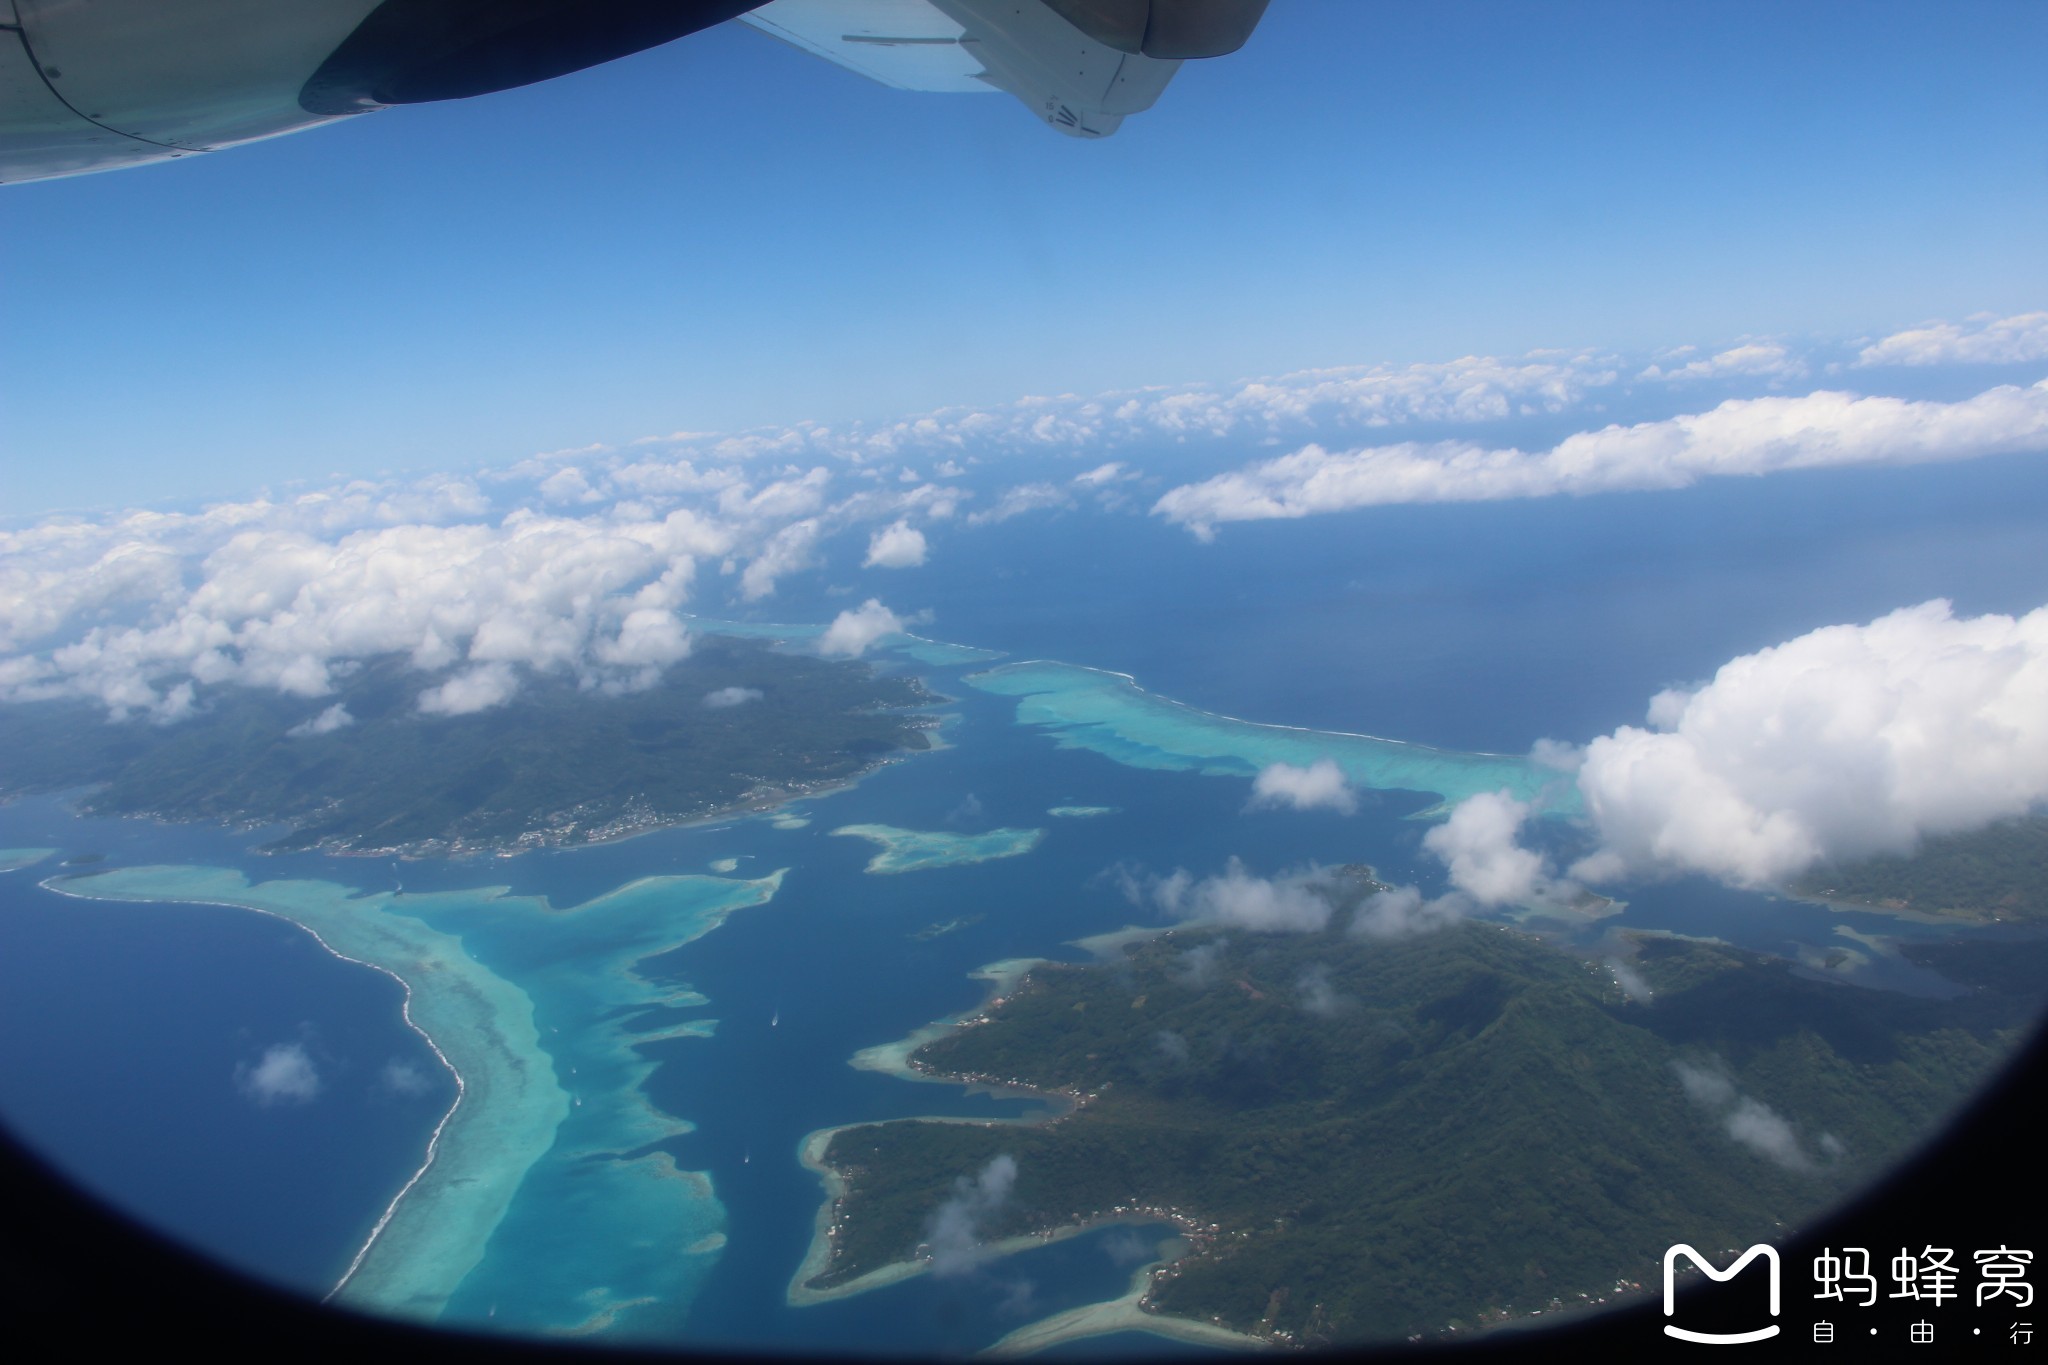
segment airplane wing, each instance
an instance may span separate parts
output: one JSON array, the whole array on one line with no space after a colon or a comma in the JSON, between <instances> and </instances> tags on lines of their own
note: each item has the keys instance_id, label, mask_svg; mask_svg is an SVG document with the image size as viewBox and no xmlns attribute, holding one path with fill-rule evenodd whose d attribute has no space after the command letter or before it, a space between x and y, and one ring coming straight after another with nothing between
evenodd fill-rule
<instances>
[{"instance_id":1,"label":"airplane wing","mask_svg":"<svg viewBox=\"0 0 2048 1365\"><path fill-rule=\"evenodd\" d=\"M1006 0L771 0L739 21L851 71L897 89L949 93L1007 91L1057 130L1075 137L1094 138L1114 133L1124 116L1150 108L1181 63L1119 50L1080 29L1047 3Z\"/></svg>"},{"instance_id":2,"label":"airplane wing","mask_svg":"<svg viewBox=\"0 0 2048 1365\"><path fill-rule=\"evenodd\" d=\"M400 104L468 97L544 80L637 52L733 18L871 79L908 91L1009 92L1060 132L1085 139L1109 135L1126 116L1150 108L1184 59L1234 52L1262 16L1267 0L770 0L297 0L0 0L0 183L82 174L212 151Z\"/></svg>"}]
</instances>

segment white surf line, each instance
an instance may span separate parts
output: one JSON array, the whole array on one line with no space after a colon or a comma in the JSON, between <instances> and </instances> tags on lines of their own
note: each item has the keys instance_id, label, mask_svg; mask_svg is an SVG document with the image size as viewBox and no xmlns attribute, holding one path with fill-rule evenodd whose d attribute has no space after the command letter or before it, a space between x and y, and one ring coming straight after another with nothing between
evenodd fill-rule
<instances>
[{"instance_id":1,"label":"white surf line","mask_svg":"<svg viewBox=\"0 0 2048 1365\"><path fill-rule=\"evenodd\" d=\"M345 1288L358 1271L408 1195L435 1162L442 1133L461 1105L466 1095L466 1083L463 1076L429 1034L411 1018L412 988L402 977L374 964L364 963L397 979L404 991L401 1013L407 1025L419 1034L454 1079L457 1093L454 1100L434 1128L421 1165L394 1196L339 1280L321 1299L322 1304L329 1302Z\"/></svg>"},{"instance_id":2,"label":"white surf line","mask_svg":"<svg viewBox=\"0 0 2048 1365\"><path fill-rule=\"evenodd\" d=\"M127 903L201 905L241 910L276 918L302 930L336 958L382 973L396 982L402 989L401 1017L406 1025L419 1035L456 1082L456 1096L431 1133L424 1160L390 1202L341 1277L320 1300L324 1304L341 1292L355 1275L405 1199L435 1161L442 1133L460 1106L466 1093L466 1080L426 1030L417 1024L409 1012L414 992L408 981L390 968L342 953L308 925L274 910L238 902L176 898L145 898ZM54 884L56 877L39 882L39 888L75 899L106 902L127 899L68 891Z\"/></svg>"}]
</instances>

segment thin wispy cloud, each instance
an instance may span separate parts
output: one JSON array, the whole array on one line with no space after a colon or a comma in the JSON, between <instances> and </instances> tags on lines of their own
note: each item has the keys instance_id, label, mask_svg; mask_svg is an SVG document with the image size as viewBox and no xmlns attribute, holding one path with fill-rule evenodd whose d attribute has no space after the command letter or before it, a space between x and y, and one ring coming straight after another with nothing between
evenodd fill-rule
<instances>
[{"instance_id":1,"label":"thin wispy cloud","mask_svg":"<svg viewBox=\"0 0 2048 1365\"><path fill-rule=\"evenodd\" d=\"M316 715L285 731L288 738L308 738L332 733L355 723L355 718L342 703L336 703L325 708Z\"/></svg>"},{"instance_id":2,"label":"thin wispy cloud","mask_svg":"<svg viewBox=\"0 0 2048 1365\"><path fill-rule=\"evenodd\" d=\"M763 699L765 694L759 689L737 686L729 686L708 692L702 700L702 704L708 709L728 709Z\"/></svg>"},{"instance_id":3,"label":"thin wispy cloud","mask_svg":"<svg viewBox=\"0 0 2048 1365\"><path fill-rule=\"evenodd\" d=\"M1457 923L1471 914L1476 907L1469 897L1455 891L1427 899L1415 885L1401 885L1376 892L1357 906L1349 925L1349 933L1371 940L1395 941L1438 931Z\"/></svg>"},{"instance_id":4,"label":"thin wispy cloud","mask_svg":"<svg viewBox=\"0 0 2048 1365\"><path fill-rule=\"evenodd\" d=\"M383 1092L393 1096L409 1098L428 1093L433 1087L433 1081L429 1074L410 1061L394 1058L386 1063L378 1074L377 1087Z\"/></svg>"},{"instance_id":5,"label":"thin wispy cloud","mask_svg":"<svg viewBox=\"0 0 2048 1365\"><path fill-rule=\"evenodd\" d=\"M1329 922L1334 907L1327 891L1328 874L1318 867L1269 879L1251 872L1241 860L1232 856L1220 874L1199 878L1183 869L1148 882L1142 894L1157 909L1174 918L1266 933L1298 933L1319 931Z\"/></svg>"},{"instance_id":6,"label":"thin wispy cloud","mask_svg":"<svg viewBox=\"0 0 2048 1365\"><path fill-rule=\"evenodd\" d=\"M1810 370L1809 363L1780 342L1764 340L1748 342L1717 352L1695 358L1691 354L1694 348L1686 348L1662 358L1642 371L1639 379L1675 382L1721 379L1742 376L1760 376L1779 379L1803 378Z\"/></svg>"},{"instance_id":7,"label":"thin wispy cloud","mask_svg":"<svg viewBox=\"0 0 2048 1365\"><path fill-rule=\"evenodd\" d=\"M1763 1102L1740 1091L1729 1077L1717 1070L1680 1061L1672 1064L1687 1098L1718 1120L1725 1134L1752 1152L1790 1171L1810 1171L1818 1164L1801 1145L1794 1125Z\"/></svg>"},{"instance_id":8,"label":"thin wispy cloud","mask_svg":"<svg viewBox=\"0 0 2048 1365\"><path fill-rule=\"evenodd\" d=\"M1332 1018L1353 1008L1357 1002L1334 986L1330 980L1328 964L1317 964L1304 970L1297 979L1295 985L1297 1003L1303 1011L1319 1018Z\"/></svg>"},{"instance_id":9,"label":"thin wispy cloud","mask_svg":"<svg viewBox=\"0 0 2048 1365\"><path fill-rule=\"evenodd\" d=\"M260 1106L303 1105L316 1100L323 1088L323 1081L310 1054L303 1044L285 1043L269 1046L256 1062L239 1064L235 1072L235 1083L244 1095Z\"/></svg>"},{"instance_id":10,"label":"thin wispy cloud","mask_svg":"<svg viewBox=\"0 0 2048 1365\"><path fill-rule=\"evenodd\" d=\"M974 1269L988 1255L982 1241L985 1231L1007 1206L1018 1175L1017 1161L1008 1154L998 1155L974 1176L957 1178L951 1194L932 1215L925 1239L933 1274L943 1277L962 1275Z\"/></svg>"}]
</instances>

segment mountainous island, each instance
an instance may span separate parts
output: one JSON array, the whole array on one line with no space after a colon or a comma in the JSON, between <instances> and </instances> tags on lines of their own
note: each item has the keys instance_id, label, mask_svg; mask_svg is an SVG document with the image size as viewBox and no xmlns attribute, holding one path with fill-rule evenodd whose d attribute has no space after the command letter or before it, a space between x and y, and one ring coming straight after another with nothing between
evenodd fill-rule
<instances>
[{"instance_id":1,"label":"mountainous island","mask_svg":"<svg viewBox=\"0 0 2048 1365\"><path fill-rule=\"evenodd\" d=\"M90 788L79 804L89 814L293 826L269 848L415 856L594 842L777 802L846 783L894 756L928 749L932 696L913 677L878 674L869 664L781 652L760 640L708 635L647 690L608 694L561 676L533 675L507 704L465 715L422 715L418 699L441 678L410 668L402 656L372 660L341 681L335 694L309 699L257 688L221 686L201 692L197 714L176 723L110 722L98 707L75 701L0 705L0 795ZM347 720L321 728L326 714Z\"/></svg>"},{"instance_id":2,"label":"mountainous island","mask_svg":"<svg viewBox=\"0 0 2048 1365\"><path fill-rule=\"evenodd\" d=\"M1676 1240L1720 1248L1776 1237L1851 1193L1923 1139L2010 1054L2041 1009L2048 943L1921 944L1900 951L1968 989L1944 1001L1814 979L1785 962L1722 945L1645 932L1620 936L1627 959L1590 961L1515 928L1469 921L1441 932L1389 943L1346 932L1265 936L1183 927L1134 944L1115 962L1040 965L979 1013L913 1053L909 1065L933 1078L1059 1092L1072 1108L1039 1125L909 1119L840 1128L821 1147L833 1200L804 1294L856 1291L862 1277L893 1264L931 1262L968 1211L981 1246L1115 1221L1176 1224L1189 1250L1154 1273L1139 1308L1294 1345L1431 1336L1654 1287L1661 1251Z\"/></svg>"},{"instance_id":3,"label":"mountainous island","mask_svg":"<svg viewBox=\"0 0 2048 1365\"><path fill-rule=\"evenodd\" d=\"M1819 867L1802 876L1792 889L1796 894L1867 908L1970 923L2048 923L2048 813L1994 823L1978 830L1929 838L1913 854L1876 857L1847 865Z\"/></svg>"}]
</instances>

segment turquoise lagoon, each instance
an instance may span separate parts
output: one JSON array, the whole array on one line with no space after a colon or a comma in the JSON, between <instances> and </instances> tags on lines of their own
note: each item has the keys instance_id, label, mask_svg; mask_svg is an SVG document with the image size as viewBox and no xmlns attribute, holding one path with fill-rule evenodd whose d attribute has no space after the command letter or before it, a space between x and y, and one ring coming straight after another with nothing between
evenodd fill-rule
<instances>
[{"instance_id":1,"label":"turquoise lagoon","mask_svg":"<svg viewBox=\"0 0 2048 1365\"><path fill-rule=\"evenodd\" d=\"M34 866L55 855L59 851L53 848L9 848L0 850L0 872L12 871Z\"/></svg>"},{"instance_id":2,"label":"turquoise lagoon","mask_svg":"<svg viewBox=\"0 0 2048 1365\"><path fill-rule=\"evenodd\" d=\"M1044 836L1045 830L1000 828L976 834L903 829L881 824L852 824L831 830L832 835L857 837L879 845L881 850L865 866L868 873L882 875L968 864L1022 855L1032 850Z\"/></svg>"},{"instance_id":3,"label":"turquoise lagoon","mask_svg":"<svg viewBox=\"0 0 2048 1365\"><path fill-rule=\"evenodd\" d=\"M1121 864L1212 873L1233 853L1264 873L1316 862L1370 861L1391 881L1434 877L1399 801L1338 815L1245 816L1245 781L1264 764L1334 758L1360 787L1414 792L1421 804L1490 789L1555 800L1550 775L1527 761L1232 720L1154 697L1120 674L1035 662L975 673L952 705L954 745L886 766L845 791L724 825L663 831L618 844L479 862L389 865L368 861L248 853L263 837L78 820L37 828L22 810L0 809L0 833L23 856L62 844L108 850L107 869L43 884L74 899L238 907L292 920L336 952L406 983L408 1016L463 1082L453 1109L423 1116L414 1152L360 1217L376 1236L337 1252L340 1301L460 1326L738 1348L961 1352L982 1349L1031 1322L1122 1296L1131 1273L1108 1231L992 1262L964 1280L922 1276L850 1298L792 1307L783 1292L807 1251L822 1189L798 1158L805 1135L840 1124L914 1115L1016 1119L1028 1104L907 1079L875 1060L933 1021L971 1010L988 989L973 973L991 961L1088 956L1076 943L1143 918L1105 874ZM1800 945L1839 944L1842 923L1881 940L1917 929L1698 886L1631 895L1628 922L1727 937L1796 957ZM724 860L775 872L749 879L694 874ZM985 831L938 831L964 809L980 809ZM918 927L959 919L958 932L914 941ZM984 651L965 651L951 667L980 666ZM93 905L72 899L84 935Z\"/></svg>"},{"instance_id":4,"label":"turquoise lagoon","mask_svg":"<svg viewBox=\"0 0 2048 1365\"><path fill-rule=\"evenodd\" d=\"M1578 789L1555 772L1524 757L1456 752L1369 736L1250 722L1211 713L1147 692L1129 675L1052 661L1036 660L1005 665L966 676L967 684L992 694L1017 698L1016 723L1052 730L1061 745L1095 751L1126 765L1249 778L1274 762L1306 767L1323 758L1333 759L1355 786L1369 790L1403 790L1437 794L1440 802L1419 814L1432 815L1473 794L1503 790L1561 816L1579 811Z\"/></svg>"},{"instance_id":5,"label":"turquoise lagoon","mask_svg":"<svg viewBox=\"0 0 2048 1365\"><path fill-rule=\"evenodd\" d=\"M402 1187L332 1294L340 1303L432 1321L448 1315L459 1288L487 1322L545 1330L613 1329L622 1335L663 1335L693 1295L703 1258L722 1245L723 1211L703 1175L680 1171L656 1143L688 1130L688 1124L650 1107L639 1084L652 1068L635 1044L710 1032L715 1021L695 1017L634 1034L619 1026L625 1015L706 1004L696 992L650 982L632 969L711 930L733 911L771 900L782 874L745 882L703 877L649 877L567 910L495 887L449 892L361 894L330 880L252 882L234 869L171 866L128 868L47 883L62 894L92 899L233 906L279 916L305 927L333 953L389 974L407 987L406 1014L458 1081L457 1101L435 1127L421 1168ZM500 1263L485 1255L516 1197L568 1208L608 1229L608 1236L552 1244L546 1276L521 1276L512 1238Z\"/></svg>"}]
</instances>

